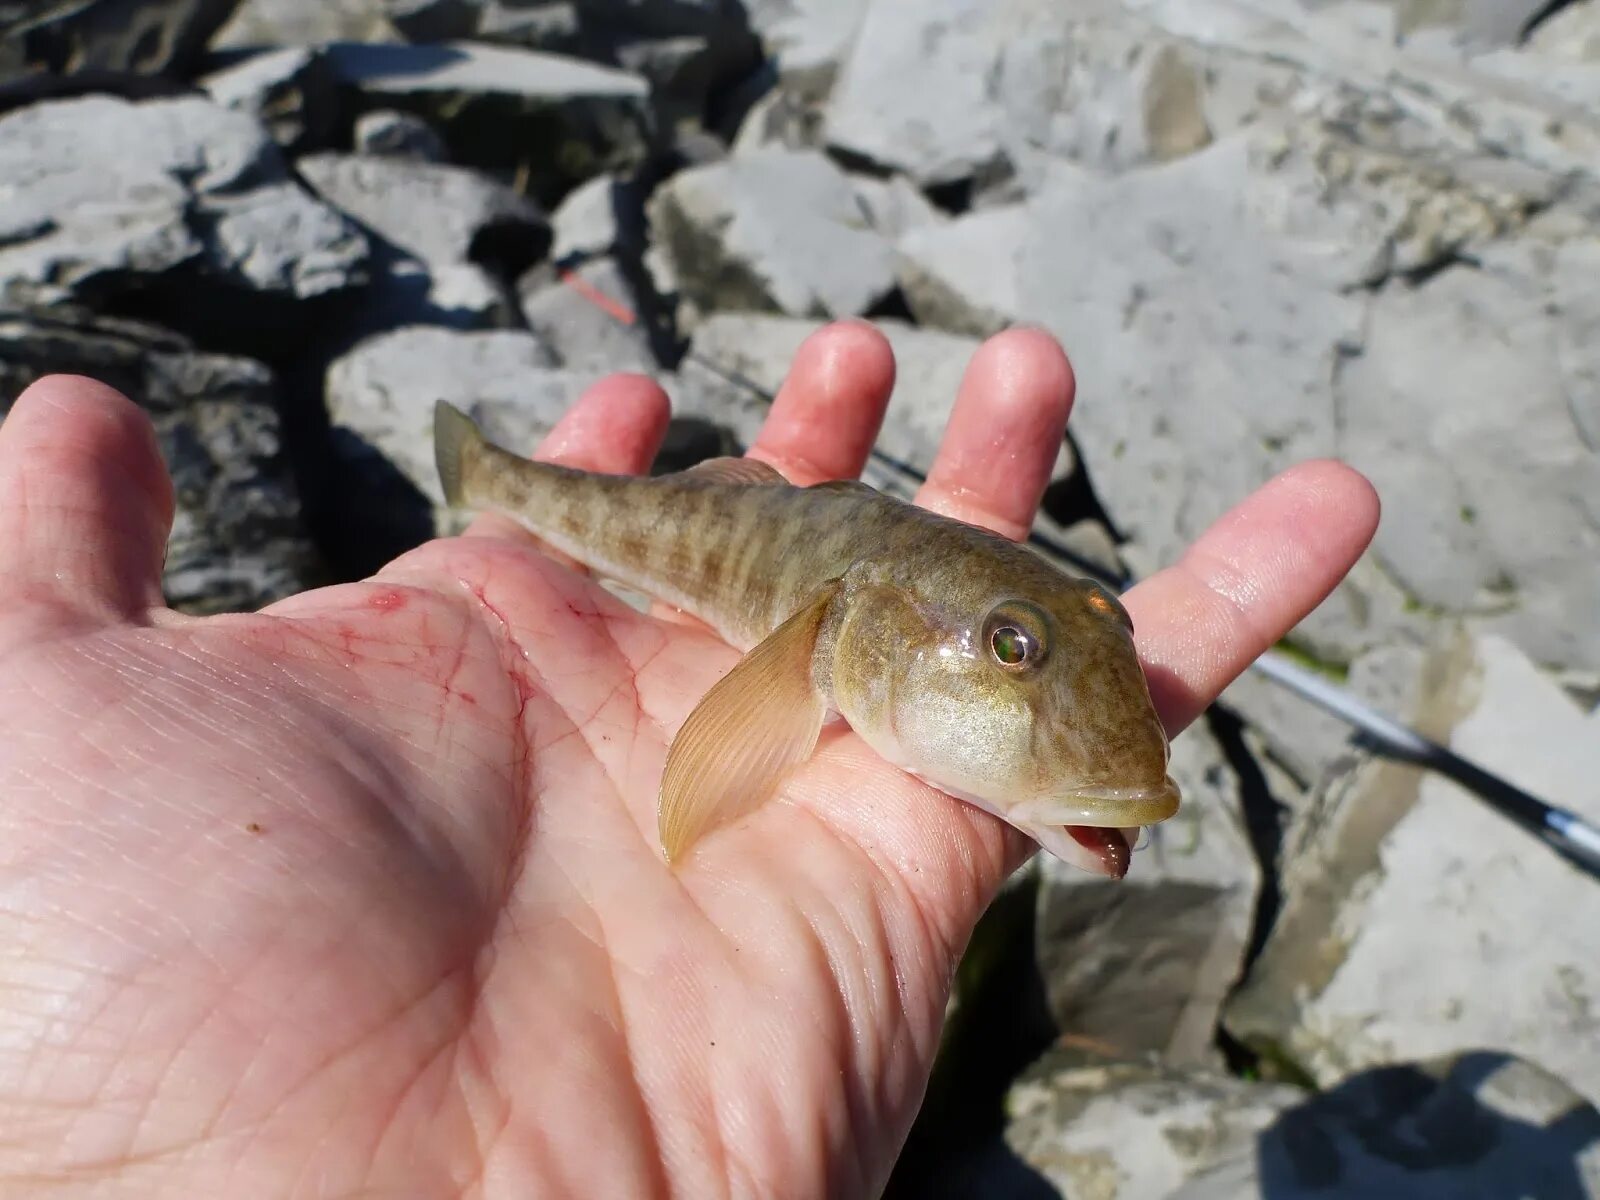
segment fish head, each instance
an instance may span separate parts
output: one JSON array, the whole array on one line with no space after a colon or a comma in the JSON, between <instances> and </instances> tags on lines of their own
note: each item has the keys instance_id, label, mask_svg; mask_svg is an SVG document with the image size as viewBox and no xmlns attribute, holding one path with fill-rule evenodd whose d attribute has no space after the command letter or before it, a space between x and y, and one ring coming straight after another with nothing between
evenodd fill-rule
<instances>
[{"instance_id":1,"label":"fish head","mask_svg":"<svg viewBox=\"0 0 1600 1200\"><path fill-rule=\"evenodd\" d=\"M1015 572L1004 587L956 588L952 596L925 603L878 588L841 620L833 667L835 703L856 732L882 756L908 772L1013 824L1061 859L1090 871L1121 878L1139 827L1169 819L1179 807L1179 790L1168 774L1169 747L1134 646L1132 624L1120 601L1097 584L1051 570Z\"/></svg>"}]
</instances>

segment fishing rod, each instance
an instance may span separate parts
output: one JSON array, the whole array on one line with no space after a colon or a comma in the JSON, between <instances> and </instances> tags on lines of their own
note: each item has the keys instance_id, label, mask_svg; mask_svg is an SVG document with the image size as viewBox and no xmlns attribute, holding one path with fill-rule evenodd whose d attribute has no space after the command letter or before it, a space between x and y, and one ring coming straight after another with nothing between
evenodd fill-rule
<instances>
[{"instance_id":1,"label":"fishing rod","mask_svg":"<svg viewBox=\"0 0 1600 1200\"><path fill-rule=\"evenodd\" d=\"M1600 828L1572 810L1544 801L1360 700L1356 696L1277 651L1271 649L1254 660L1249 668L1357 729L1368 747L1399 761L1438 772L1480 799L1491 809L1537 837L1573 866L1600 882ZM1027 541L1042 551L1122 593L1137 581L1130 575L1120 576L1033 528ZM722 366L691 348L682 356L735 386L747 390L770 406L774 396L764 386L735 370ZM874 446L870 457L920 485L926 482L925 473Z\"/></svg>"}]
</instances>

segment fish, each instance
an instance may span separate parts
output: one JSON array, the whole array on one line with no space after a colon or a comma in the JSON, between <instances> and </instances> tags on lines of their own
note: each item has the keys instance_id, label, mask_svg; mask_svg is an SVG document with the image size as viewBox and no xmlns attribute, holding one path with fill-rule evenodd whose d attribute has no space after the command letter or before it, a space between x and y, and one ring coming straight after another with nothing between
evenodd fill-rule
<instances>
[{"instance_id":1,"label":"fish","mask_svg":"<svg viewBox=\"0 0 1600 1200\"><path fill-rule=\"evenodd\" d=\"M492 443L466 413L441 400L434 410L435 459L444 498L450 508L499 511L595 573L696 617L743 655L698 701L668 747L657 798L658 837L667 864L678 864L702 838L748 815L777 794L789 773L812 756L826 721L840 718L884 761L948 795L1007 821L1065 863L1113 879L1125 877L1138 830L1172 817L1182 797L1169 772L1169 744L1136 652L1130 616L1117 597L1096 581L1070 575L1023 544L848 480L798 486L756 458L714 458L679 472L651 477L609 475L531 461Z\"/></svg>"}]
</instances>

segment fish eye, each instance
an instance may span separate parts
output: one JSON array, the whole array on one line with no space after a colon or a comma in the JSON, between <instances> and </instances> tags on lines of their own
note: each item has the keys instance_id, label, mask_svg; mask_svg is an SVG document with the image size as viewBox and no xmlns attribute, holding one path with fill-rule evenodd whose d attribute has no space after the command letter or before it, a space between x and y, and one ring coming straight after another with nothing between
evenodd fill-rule
<instances>
[{"instance_id":1,"label":"fish eye","mask_svg":"<svg viewBox=\"0 0 1600 1200\"><path fill-rule=\"evenodd\" d=\"M1020 666L1032 655L1036 653L1036 648L1031 638L1023 631L1013 626L1003 625L993 630L990 637L991 650L998 661L1007 666Z\"/></svg>"},{"instance_id":2,"label":"fish eye","mask_svg":"<svg viewBox=\"0 0 1600 1200\"><path fill-rule=\"evenodd\" d=\"M999 606L991 613L986 623L985 636L988 648L995 662L1007 669L1016 670L1034 666L1044 657L1046 618L1029 604L1010 603Z\"/></svg>"}]
</instances>

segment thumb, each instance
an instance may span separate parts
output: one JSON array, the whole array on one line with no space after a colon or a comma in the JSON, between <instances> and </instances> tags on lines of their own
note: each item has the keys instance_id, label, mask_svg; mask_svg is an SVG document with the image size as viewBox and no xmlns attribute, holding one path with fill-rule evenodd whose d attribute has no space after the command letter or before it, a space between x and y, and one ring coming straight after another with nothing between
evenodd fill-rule
<instances>
[{"instance_id":1,"label":"thumb","mask_svg":"<svg viewBox=\"0 0 1600 1200\"><path fill-rule=\"evenodd\" d=\"M52 375L24 390L0 426L0 611L7 615L0 646L63 628L88 627L139 620L162 603L161 571L175 500L150 421L141 409L114 390L87 378Z\"/></svg>"}]
</instances>

